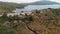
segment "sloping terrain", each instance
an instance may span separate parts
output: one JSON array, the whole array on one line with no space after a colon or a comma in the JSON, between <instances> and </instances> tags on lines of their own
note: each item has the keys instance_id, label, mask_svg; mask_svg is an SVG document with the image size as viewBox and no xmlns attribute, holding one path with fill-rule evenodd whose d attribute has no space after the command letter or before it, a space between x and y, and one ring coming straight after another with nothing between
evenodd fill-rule
<instances>
[{"instance_id":1,"label":"sloping terrain","mask_svg":"<svg viewBox=\"0 0 60 34\"><path fill-rule=\"evenodd\" d=\"M55 2L51 1L35 1L37 2L27 3L25 4L30 5L51 5L56 4L60 4L60 3Z\"/></svg>"},{"instance_id":2,"label":"sloping terrain","mask_svg":"<svg viewBox=\"0 0 60 34\"><path fill-rule=\"evenodd\" d=\"M22 8L26 6L26 5L16 3L8 2L4 2L0 1L0 5L5 6L11 5L16 7L17 8Z\"/></svg>"},{"instance_id":3,"label":"sloping terrain","mask_svg":"<svg viewBox=\"0 0 60 34\"><path fill-rule=\"evenodd\" d=\"M60 9L51 9L49 8L49 9L38 10L32 13L31 15L26 15L22 17L17 17L17 16L12 17L10 16L10 17L6 17L6 16L0 17L0 28L4 28L4 29L7 29L7 31L9 31L10 33L12 33L12 34L60 34ZM3 18L3 17L5 17ZM4 14L5 15L5 14ZM5 19L4 19L5 18Z\"/></svg>"}]
</instances>

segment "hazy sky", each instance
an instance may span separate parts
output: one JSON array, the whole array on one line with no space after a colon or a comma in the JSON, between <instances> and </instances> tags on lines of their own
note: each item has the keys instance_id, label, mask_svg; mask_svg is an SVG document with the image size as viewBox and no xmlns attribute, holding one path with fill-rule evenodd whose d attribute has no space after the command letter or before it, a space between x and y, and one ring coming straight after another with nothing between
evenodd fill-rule
<instances>
[{"instance_id":1,"label":"hazy sky","mask_svg":"<svg viewBox=\"0 0 60 34\"><path fill-rule=\"evenodd\" d=\"M7 2L11 2L22 3L28 3L38 1L40 0L0 0L1 1ZM59 2L60 4L60 0L49 0L52 1ZM46 1L48 0L44 0L42 1Z\"/></svg>"}]
</instances>

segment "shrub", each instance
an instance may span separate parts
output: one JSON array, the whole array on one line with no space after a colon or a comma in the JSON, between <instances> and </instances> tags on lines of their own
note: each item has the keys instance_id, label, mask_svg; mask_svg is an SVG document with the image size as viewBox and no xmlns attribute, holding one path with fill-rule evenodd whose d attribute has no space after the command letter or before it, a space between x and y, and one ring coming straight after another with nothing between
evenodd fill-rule
<instances>
[{"instance_id":1,"label":"shrub","mask_svg":"<svg viewBox=\"0 0 60 34\"><path fill-rule=\"evenodd\" d=\"M34 20L33 16L30 15L26 17L25 20L30 21L34 21Z\"/></svg>"}]
</instances>

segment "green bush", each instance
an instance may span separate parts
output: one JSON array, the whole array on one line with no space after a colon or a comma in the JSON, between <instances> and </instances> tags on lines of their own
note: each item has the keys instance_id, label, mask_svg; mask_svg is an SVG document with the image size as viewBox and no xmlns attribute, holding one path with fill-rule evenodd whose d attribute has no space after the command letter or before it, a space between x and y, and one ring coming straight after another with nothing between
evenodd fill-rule
<instances>
[{"instance_id":1,"label":"green bush","mask_svg":"<svg viewBox=\"0 0 60 34\"><path fill-rule=\"evenodd\" d=\"M30 15L26 17L25 20L30 21L34 21L34 20L33 16Z\"/></svg>"}]
</instances>

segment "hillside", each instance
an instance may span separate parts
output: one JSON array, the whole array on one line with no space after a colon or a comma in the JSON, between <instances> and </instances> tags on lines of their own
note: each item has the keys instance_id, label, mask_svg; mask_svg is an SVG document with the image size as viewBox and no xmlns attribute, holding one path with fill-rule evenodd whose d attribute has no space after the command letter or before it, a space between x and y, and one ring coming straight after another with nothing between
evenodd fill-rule
<instances>
[{"instance_id":1,"label":"hillside","mask_svg":"<svg viewBox=\"0 0 60 34\"><path fill-rule=\"evenodd\" d=\"M0 0L0 14L6 12L12 12L12 11L16 9L14 8L24 8L26 5L16 3L6 2L1 2Z\"/></svg>"},{"instance_id":2,"label":"hillside","mask_svg":"<svg viewBox=\"0 0 60 34\"><path fill-rule=\"evenodd\" d=\"M7 18L6 13L1 17L0 18L0 34L7 34L5 33L12 34L60 34L60 9L54 9L48 8L50 9L37 10L35 12L31 12L33 13L29 15L25 14L27 15L22 15L22 17L17 16L13 16L12 18L12 16L8 17Z\"/></svg>"},{"instance_id":3,"label":"hillside","mask_svg":"<svg viewBox=\"0 0 60 34\"><path fill-rule=\"evenodd\" d=\"M60 4L60 3L55 2L51 1L36 1L38 2L26 3L29 5L49 5L56 4Z\"/></svg>"},{"instance_id":4,"label":"hillside","mask_svg":"<svg viewBox=\"0 0 60 34\"><path fill-rule=\"evenodd\" d=\"M8 2L1 2L0 0L0 5L4 6L8 5L12 5L18 8L24 8L22 7L27 6L25 5L16 3Z\"/></svg>"}]
</instances>

